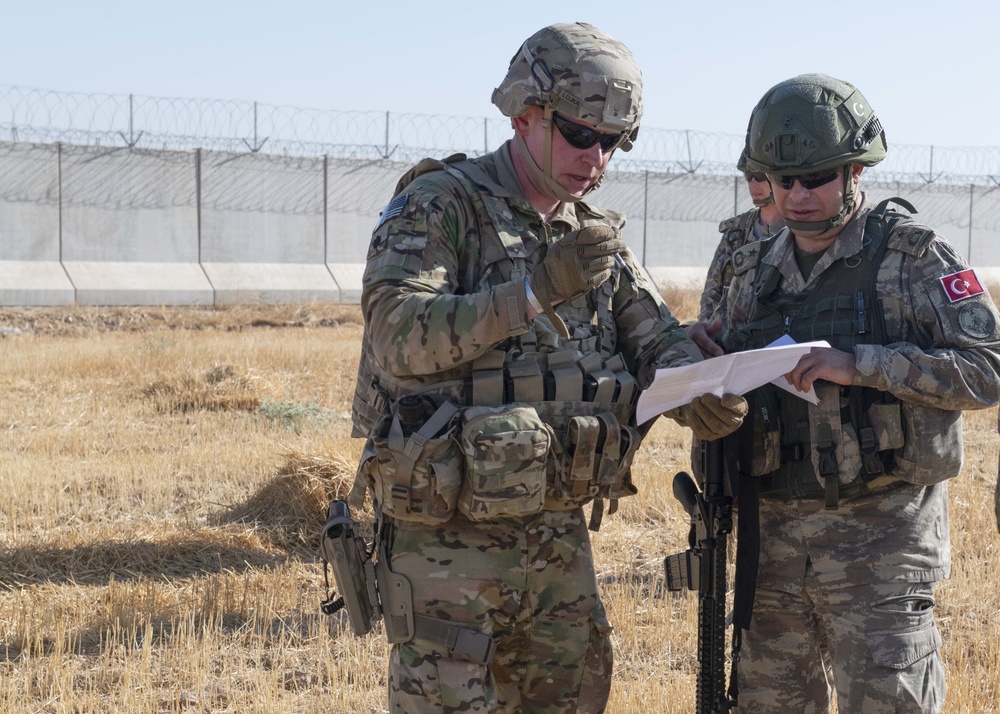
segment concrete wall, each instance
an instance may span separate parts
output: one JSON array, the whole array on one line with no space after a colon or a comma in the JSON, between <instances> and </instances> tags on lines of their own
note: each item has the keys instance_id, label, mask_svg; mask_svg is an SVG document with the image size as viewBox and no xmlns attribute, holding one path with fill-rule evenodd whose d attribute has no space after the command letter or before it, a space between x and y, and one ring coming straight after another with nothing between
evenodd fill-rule
<instances>
[{"instance_id":1,"label":"concrete wall","mask_svg":"<svg viewBox=\"0 0 1000 714\"><path fill-rule=\"evenodd\" d=\"M302 301L358 302L371 229L408 165L400 162L194 151L174 151L0 142L0 305L127 304L209 304ZM699 286L719 239L718 221L751 207L739 177L656 173L610 172L604 185L590 197L591 202L627 214L624 238L660 285ZM866 188L872 201L899 194L919 208L917 219L935 227L991 281L1000 278L1000 263L1000 189L980 186L870 184Z\"/></svg>"}]
</instances>

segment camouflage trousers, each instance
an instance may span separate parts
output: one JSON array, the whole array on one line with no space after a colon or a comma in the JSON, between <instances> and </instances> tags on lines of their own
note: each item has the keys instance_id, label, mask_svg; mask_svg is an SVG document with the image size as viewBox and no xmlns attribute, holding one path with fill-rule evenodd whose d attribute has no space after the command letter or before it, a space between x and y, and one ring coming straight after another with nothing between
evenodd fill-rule
<instances>
[{"instance_id":1,"label":"camouflage trousers","mask_svg":"<svg viewBox=\"0 0 1000 714\"><path fill-rule=\"evenodd\" d=\"M392 646L389 663L389 710L394 713L414 714L459 712L590 713L603 712L608 701L612 666L611 629L598 594L590 541L582 509L560 512L544 512L524 518L503 518L475 524L458 515L439 527L399 521L391 551L392 569L408 578L413 588L414 613L472 627L494 638L496 652L488 665L448 659L445 648L417 640Z\"/></svg>"},{"instance_id":2,"label":"camouflage trousers","mask_svg":"<svg viewBox=\"0 0 1000 714\"><path fill-rule=\"evenodd\" d=\"M933 618L934 583L887 582L831 588L822 585L808 573L801 593L781 592L758 584L750 629L745 633L739 666L739 714L791 712L811 714L828 713L834 690L841 714L872 714L907 712L930 714L942 711L946 690L939 635Z\"/></svg>"}]
</instances>

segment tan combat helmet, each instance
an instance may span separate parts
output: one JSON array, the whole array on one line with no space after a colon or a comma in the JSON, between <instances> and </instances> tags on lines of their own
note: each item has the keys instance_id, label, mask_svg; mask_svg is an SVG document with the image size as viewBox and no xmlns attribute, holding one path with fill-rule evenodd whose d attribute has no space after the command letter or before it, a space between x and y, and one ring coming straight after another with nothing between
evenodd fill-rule
<instances>
[{"instance_id":1,"label":"tan combat helmet","mask_svg":"<svg viewBox=\"0 0 1000 714\"><path fill-rule=\"evenodd\" d=\"M823 74L805 74L780 82L765 93L751 114L746 139L746 169L781 177L806 174L854 164L873 166L885 158L887 149L885 134L879 120L863 95L851 84ZM824 221L810 222L785 221L791 228L805 230L825 230L841 224L853 211L856 199L852 186L850 170L844 170L844 207L838 215Z\"/></svg>"},{"instance_id":2,"label":"tan combat helmet","mask_svg":"<svg viewBox=\"0 0 1000 714\"><path fill-rule=\"evenodd\" d=\"M552 24L540 30L526 40L511 60L506 77L492 95L492 102L508 117L520 116L532 106L542 106L546 138L544 169L539 169L525 149L531 167L558 198L564 201L577 201L581 198L571 195L555 182L551 175L552 114L557 113L575 122L587 125L602 133L623 135L619 147L626 151L631 149L636 138L642 113L642 79L640 70L631 52L624 44L587 23ZM599 185L599 179L588 189L588 193Z\"/></svg>"}]
</instances>

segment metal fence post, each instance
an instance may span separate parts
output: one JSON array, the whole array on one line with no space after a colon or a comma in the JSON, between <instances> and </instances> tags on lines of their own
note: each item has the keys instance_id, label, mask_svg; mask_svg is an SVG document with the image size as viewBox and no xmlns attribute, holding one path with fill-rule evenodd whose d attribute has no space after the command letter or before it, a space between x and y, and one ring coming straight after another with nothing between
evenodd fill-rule
<instances>
[{"instance_id":1,"label":"metal fence post","mask_svg":"<svg viewBox=\"0 0 1000 714\"><path fill-rule=\"evenodd\" d=\"M644 217L643 224L643 231L642 254L641 264L644 268L646 266L647 244L647 230L649 217L648 214L648 194L649 172L647 169L644 173L644 208L643 213Z\"/></svg>"},{"instance_id":2,"label":"metal fence post","mask_svg":"<svg viewBox=\"0 0 1000 714\"><path fill-rule=\"evenodd\" d=\"M974 184L970 183L969 188L969 216L968 243L967 260L971 265L972 261L972 251L973 223L974 195Z\"/></svg>"}]
</instances>

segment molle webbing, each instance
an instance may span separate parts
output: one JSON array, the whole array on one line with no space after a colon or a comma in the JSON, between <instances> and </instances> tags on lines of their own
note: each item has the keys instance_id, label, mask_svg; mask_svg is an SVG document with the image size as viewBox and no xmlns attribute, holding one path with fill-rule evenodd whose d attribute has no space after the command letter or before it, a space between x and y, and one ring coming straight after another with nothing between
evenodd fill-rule
<instances>
[{"instance_id":1,"label":"molle webbing","mask_svg":"<svg viewBox=\"0 0 1000 714\"><path fill-rule=\"evenodd\" d=\"M470 405L489 406L514 403L536 404L548 401L633 405L638 396L637 380L628 372L622 355L618 354L604 360L596 352L579 359L574 349L550 353L525 353L514 359L509 359L509 354L495 349L473 362L473 370L469 385L470 389L463 402Z\"/></svg>"}]
</instances>

